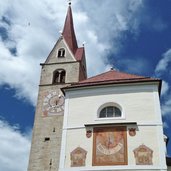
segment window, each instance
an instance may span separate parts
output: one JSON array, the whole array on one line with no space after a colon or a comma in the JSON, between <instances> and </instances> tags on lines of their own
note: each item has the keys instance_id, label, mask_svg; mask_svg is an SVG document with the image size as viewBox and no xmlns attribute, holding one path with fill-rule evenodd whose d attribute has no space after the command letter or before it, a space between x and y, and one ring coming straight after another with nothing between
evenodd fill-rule
<instances>
[{"instance_id":1,"label":"window","mask_svg":"<svg viewBox=\"0 0 171 171\"><path fill-rule=\"evenodd\" d=\"M61 69L57 69L59 70L54 71L53 78L53 84L61 83L65 83L65 78L66 74L65 70Z\"/></svg>"},{"instance_id":2,"label":"window","mask_svg":"<svg viewBox=\"0 0 171 171\"><path fill-rule=\"evenodd\" d=\"M46 141L50 141L50 138L49 137L45 137L44 139L45 143Z\"/></svg>"},{"instance_id":3,"label":"window","mask_svg":"<svg viewBox=\"0 0 171 171\"><path fill-rule=\"evenodd\" d=\"M59 77L59 72L57 70L54 75L54 78L53 83L58 83Z\"/></svg>"},{"instance_id":4,"label":"window","mask_svg":"<svg viewBox=\"0 0 171 171\"><path fill-rule=\"evenodd\" d=\"M65 50L66 49L62 48L58 50L58 57L60 58L61 57L65 57Z\"/></svg>"},{"instance_id":5,"label":"window","mask_svg":"<svg viewBox=\"0 0 171 171\"><path fill-rule=\"evenodd\" d=\"M112 117L121 117L121 111L118 107L114 106L108 106L104 108L100 111L99 117L101 118Z\"/></svg>"},{"instance_id":6,"label":"window","mask_svg":"<svg viewBox=\"0 0 171 171\"><path fill-rule=\"evenodd\" d=\"M65 71L63 71L65 70L61 71L60 76L60 83L65 83Z\"/></svg>"}]
</instances>

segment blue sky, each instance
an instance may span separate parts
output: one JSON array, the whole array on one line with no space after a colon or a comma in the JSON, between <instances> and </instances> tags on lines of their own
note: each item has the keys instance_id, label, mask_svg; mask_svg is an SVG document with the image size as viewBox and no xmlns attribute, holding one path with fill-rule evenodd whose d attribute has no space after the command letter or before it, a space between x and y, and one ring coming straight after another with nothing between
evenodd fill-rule
<instances>
[{"instance_id":1,"label":"blue sky","mask_svg":"<svg viewBox=\"0 0 171 171\"><path fill-rule=\"evenodd\" d=\"M32 0L28 1L18 0L10 0L8 1L0 1L0 103L0 135L2 143L0 150L0 170L13 171L22 171L27 168L31 137L31 132L33 124L35 107L40 76L40 63L44 62L59 36L59 32L63 27L65 17L67 9L67 1L59 0ZM75 29L79 45L82 46L82 42L85 41L88 75L91 76L105 71L112 67L124 72L141 75L160 78L164 81L161 95L161 106L164 125L164 131L166 135L171 137L171 69L171 9L171 0L140 0L108 0L104 1L88 0L84 1L78 0L73 0L72 5ZM171 139L168 145L168 155L171 155ZM22 164L18 167L18 160ZM11 163L13 167L10 167Z\"/></svg>"}]
</instances>

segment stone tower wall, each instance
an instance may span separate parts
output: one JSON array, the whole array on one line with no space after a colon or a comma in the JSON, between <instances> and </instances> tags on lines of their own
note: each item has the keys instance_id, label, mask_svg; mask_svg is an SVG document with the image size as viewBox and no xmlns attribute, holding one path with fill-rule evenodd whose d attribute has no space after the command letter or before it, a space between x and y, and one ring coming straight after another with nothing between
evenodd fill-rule
<instances>
[{"instance_id":1,"label":"stone tower wall","mask_svg":"<svg viewBox=\"0 0 171 171\"><path fill-rule=\"evenodd\" d=\"M52 91L56 91L62 94L60 88L64 87L74 82L78 82L80 78L80 62L77 62L73 56L67 48L68 48L63 40L59 40L46 61L42 66L39 91L38 96L37 106L36 108L34 125L33 132L32 142L30 156L28 171L57 171L59 166L59 161L61 142L63 122L63 113L60 113L60 115L43 116L43 102L48 93ZM65 83L56 84L52 84L54 71L58 69L64 69L66 72ZM66 57L61 59L57 58L56 54L59 48L64 46L66 50Z\"/></svg>"}]
</instances>

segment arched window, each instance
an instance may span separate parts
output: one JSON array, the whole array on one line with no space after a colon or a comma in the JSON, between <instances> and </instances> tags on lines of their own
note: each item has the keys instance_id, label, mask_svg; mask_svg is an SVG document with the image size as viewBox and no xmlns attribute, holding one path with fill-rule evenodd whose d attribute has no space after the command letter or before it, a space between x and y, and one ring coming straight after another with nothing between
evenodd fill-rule
<instances>
[{"instance_id":1,"label":"arched window","mask_svg":"<svg viewBox=\"0 0 171 171\"><path fill-rule=\"evenodd\" d=\"M62 70L60 74L60 83L65 83L65 70Z\"/></svg>"},{"instance_id":2,"label":"arched window","mask_svg":"<svg viewBox=\"0 0 171 171\"><path fill-rule=\"evenodd\" d=\"M61 69L57 69L59 70L54 71L53 78L53 84L61 83L65 83L65 78L66 74L65 70Z\"/></svg>"},{"instance_id":3,"label":"arched window","mask_svg":"<svg viewBox=\"0 0 171 171\"><path fill-rule=\"evenodd\" d=\"M106 107L105 107L100 111L99 118L114 117L121 117L121 111L118 107L114 106L108 106Z\"/></svg>"},{"instance_id":4,"label":"arched window","mask_svg":"<svg viewBox=\"0 0 171 171\"><path fill-rule=\"evenodd\" d=\"M61 57L65 57L65 49L64 48L60 48L58 51L58 57L60 58Z\"/></svg>"},{"instance_id":5,"label":"arched window","mask_svg":"<svg viewBox=\"0 0 171 171\"><path fill-rule=\"evenodd\" d=\"M54 74L53 79L53 83L58 83L59 81L59 72L57 70Z\"/></svg>"}]
</instances>

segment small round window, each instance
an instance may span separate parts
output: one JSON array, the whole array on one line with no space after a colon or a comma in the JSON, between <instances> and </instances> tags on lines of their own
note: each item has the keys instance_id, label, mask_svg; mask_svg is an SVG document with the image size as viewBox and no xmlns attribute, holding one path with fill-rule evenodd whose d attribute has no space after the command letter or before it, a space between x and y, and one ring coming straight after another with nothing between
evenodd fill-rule
<instances>
[{"instance_id":1,"label":"small round window","mask_svg":"<svg viewBox=\"0 0 171 171\"><path fill-rule=\"evenodd\" d=\"M100 111L99 117L101 118L110 117L121 117L121 111L118 107L112 106L108 106L104 108Z\"/></svg>"}]
</instances>

